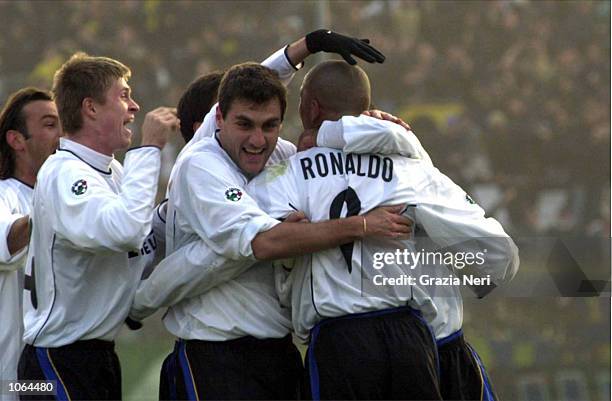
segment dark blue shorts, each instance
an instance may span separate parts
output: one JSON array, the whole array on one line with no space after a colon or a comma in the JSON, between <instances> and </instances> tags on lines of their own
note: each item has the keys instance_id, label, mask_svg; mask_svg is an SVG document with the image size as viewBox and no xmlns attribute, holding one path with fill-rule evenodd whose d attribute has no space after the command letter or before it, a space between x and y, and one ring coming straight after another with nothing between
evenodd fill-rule
<instances>
[{"instance_id":1,"label":"dark blue shorts","mask_svg":"<svg viewBox=\"0 0 612 401\"><path fill-rule=\"evenodd\" d=\"M429 327L422 318L419 312L407 307L401 307L366 313L354 314L320 321L311 331L311 337L307 357L307 380L310 384L312 399L363 399L440 400L437 357L435 341Z\"/></svg>"},{"instance_id":2,"label":"dark blue shorts","mask_svg":"<svg viewBox=\"0 0 612 401\"><path fill-rule=\"evenodd\" d=\"M291 336L280 339L259 339L248 337L225 341L177 340L173 352L164 360L160 380L160 400L264 400L297 399L299 391L299 386L303 376L303 369L301 357L297 349L292 343Z\"/></svg>"},{"instance_id":3,"label":"dark blue shorts","mask_svg":"<svg viewBox=\"0 0 612 401\"><path fill-rule=\"evenodd\" d=\"M497 399L481 359L471 345L464 341L462 330L459 330L448 337L438 340L438 350L440 361L440 371L441 389L444 400L459 400L496 401Z\"/></svg>"},{"instance_id":4,"label":"dark blue shorts","mask_svg":"<svg viewBox=\"0 0 612 401\"><path fill-rule=\"evenodd\" d=\"M119 361L114 349L114 343L100 340L86 340L55 348L48 348L36 347L26 344L19 361L18 374L19 380L39 380L54 381L58 393L54 396L19 396L23 400L121 400L121 371Z\"/></svg>"}]
</instances>

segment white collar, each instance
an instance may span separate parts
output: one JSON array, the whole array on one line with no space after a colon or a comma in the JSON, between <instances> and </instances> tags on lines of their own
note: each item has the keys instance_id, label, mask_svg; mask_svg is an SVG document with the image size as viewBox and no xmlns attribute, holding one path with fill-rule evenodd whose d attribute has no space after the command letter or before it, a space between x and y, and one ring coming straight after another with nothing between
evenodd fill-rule
<instances>
[{"instance_id":1,"label":"white collar","mask_svg":"<svg viewBox=\"0 0 612 401\"><path fill-rule=\"evenodd\" d=\"M111 173L110 166L115 157L109 156L100 153L88 147L66 138L60 138L60 144L59 149L68 151L74 154L92 167L106 174Z\"/></svg>"}]
</instances>

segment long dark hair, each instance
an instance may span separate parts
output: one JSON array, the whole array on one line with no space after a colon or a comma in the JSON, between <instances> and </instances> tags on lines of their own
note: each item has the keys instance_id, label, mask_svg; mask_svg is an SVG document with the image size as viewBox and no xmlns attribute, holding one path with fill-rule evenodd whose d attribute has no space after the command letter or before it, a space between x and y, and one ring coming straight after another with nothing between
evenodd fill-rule
<instances>
[{"instance_id":1,"label":"long dark hair","mask_svg":"<svg viewBox=\"0 0 612 401\"><path fill-rule=\"evenodd\" d=\"M0 141L0 179L5 179L11 177L14 172L15 157L12 149L7 141L7 131L14 130L21 132L27 138L29 135L23 110L24 107L31 102L40 100L51 101L52 99L50 92L31 87L27 87L16 92L11 95L4 106L0 114L0 134L2 137Z\"/></svg>"}]
</instances>

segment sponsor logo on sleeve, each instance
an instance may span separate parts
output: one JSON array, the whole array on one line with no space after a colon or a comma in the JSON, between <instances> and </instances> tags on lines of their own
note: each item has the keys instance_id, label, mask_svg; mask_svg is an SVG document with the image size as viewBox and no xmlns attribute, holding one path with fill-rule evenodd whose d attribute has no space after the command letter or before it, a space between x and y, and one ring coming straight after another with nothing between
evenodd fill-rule
<instances>
[{"instance_id":1,"label":"sponsor logo on sleeve","mask_svg":"<svg viewBox=\"0 0 612 401\"><path fill-rule=\"evenodd\" d=\"M71 188L72 193L78 196L83 194L87 191L88 185L87 187L87 183L84 179L80 179L73 184Z\"/></svg>"},{"instance_id":2,"label":"sponsor logo on sleeve","mask_svg":"<svg viewBox=\"0 0 612 401\"><path fill-rule=\"evenodd\" d=\"M243 194L241 190L237 188L230 188L225 191L225 193L226 199L233 202L237 202L238 201L242 198Z\"/></svg>"}]
</instances>

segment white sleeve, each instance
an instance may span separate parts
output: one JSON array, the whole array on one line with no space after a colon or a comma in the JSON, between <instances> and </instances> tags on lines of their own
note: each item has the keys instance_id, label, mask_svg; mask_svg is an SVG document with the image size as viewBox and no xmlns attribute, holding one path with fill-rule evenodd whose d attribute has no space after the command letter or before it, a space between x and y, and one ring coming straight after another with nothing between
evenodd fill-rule
<instances>
[{"instance_id":1,"label":"white sleeve","mask_svg":"<svg viewBox=\"0 0 612 401\"><path fill-rule=\"evenodd\" d=\"M303 62L295 66L291 63L287 56L287 51L288 45L275 52L263 61L261 64L277 72L281 81L284 86L288 86L295 74L295 72L302 68L304 64Z\"/></svg>"},{"instance_id":2,"label":"white sleeve","mask_svg":"<svg viewBox=\"0 0 612 401\"><path fill-rule=\"evenodd\" d=\"M214 252L201 240L197 240L177 250L161 261L146 280L141 281L135 296L129 316L136 320L141 320L152 314L159 308L172 306L184 299L202 294L220 284L236 277L253 265L256 261L242 260L232 260L224 257Z\"/></svg>"},{"instance_id":3,"label":"white sleeve","mask_svg":"<svg viewBox=\"0 0 612 401\"><path fill-rule=\"evenodd\" d=\"M181 207L181 212L188 221L189 225L200 238L206 241L207 245L215 252L229 258L234 259L254 258L251 243L258 233L272 228L279 222L269 216L260 209L255 201L233 177L227 170L227 164L212 153L199 153L186 160L180 170L177 178L176 189L181 192L180 198L185 200Z\"/></svg>"},{"instance_id":4,"label":"white sleeve","mask_svg":"<svg viewBox=\"0 0 612 401\"><path fill-rule=\"evenodd\" d=\"M24 216L20 214L13 214L11 209L4 198L0 198L0 271L15 270L22 266L20 262L21 258L27 253L27 246L23 249L13 255L10 254L7 241L10 230L15 221Z\"/></svg>"},{"instance_id":5,"label":"white sleeve","mask_svg":"<svg viewBox=\"0 0 612 401\"><path fill-rule=\"evenodd\" d=\"M199 193L218 194L224 196L220 206L216 205L215 196L211 196L204 200L205 204L197 206L189 205L181 211L191 215L190 224L195 224L198 235L207 235L200 219L205 221L211 216L192 216L191 210L210 210L210 207L220 207L224 213L217 216L222 220L232 219L237 222L235 239L227 241L222 244L215 245L212 239L206 241L201 238L182 247L170 254L157 265L148 278L140 283L129 315L136 320L141 320L155 312L158 308L172 306L184 299L202 294L220 284L239 276L256 262L253 258L249 259L243 257L228 258L214 251L213 247L224 252L230 252L232 256L245 255L242 249L248 246L250 253L250 242L255 234L267 227L272 227L279 222L271 218L263 219L258 214L248 210L248 195L236 186L221 179L216 182L211 182L210 177L199 176L198 182L206 183L209 188L207 192L200 188L193 188L191 193ZM223 192L217 191L214 187L223 189L236 188L242 192L242 197L236 201L229 201ZM278 172L282 164L265 169L269 173ZM241 244L236 239L242 237L251 238L248 244ZM189 177L196 173L188 168L182 175ZM209 168L215 165L211 155L206 164ZM221 237L227 237L233 234L225 228L220 228L227 233ZM240 234L241 227L250 234ZM249 223L260 228L248 228ZM187 159L186 164L197 163ZM247 191L257 188L249 185ZM195 203L199 203L199 197L195 197ZM242 213L243 217L239 218L237 213ZM265 172L258 177L265 177ZM245 224L249 218L252 222ZM288 214L281 211L282 216ZM264 224L258 223L258 219ZM188 180L189 185L193 184ZM212 243L212 247L207 244Z\"/></svg>"},{"instance_id":6,"label":"white sleeve","mask_svg":"<svg viewBox=\"0 0 612 401\"><path fill-rule=\"evenodd\" d=\"M262 209L271 216L282 220L288 215L303 208L292 166L291 160L284 160L278 164L268 167L256 177L248 183L247 189L256 200ZM273 261L275 282L275 288L281 304L287 308L291 308L291 292L294 274L291 274L296 263L303 263L304 256Z\"/></svg>"},{"instance_id":7,"label":"white sleeve","mask_svg":"<svg viewBox=\"0 0 612 401\"><path fill-rule=\"evenodd\" d=\"M317 134L317 146L341 149L346 153L357 153L398 154L409 158L422 160L431 166L431 159L417 138L412 131L408 131L399 125L392 122L378 119L364 115L356 116L345 116L337 121L324 121Z\"/></svg>"},{"instance_id":8,"label":"white sleeve","mask_svg":"<svg viewBox=\"0 0 612 401\"><path fill-rule=\"evenodd\" d=\"M165 243L166 221L167 207L168 203L168 199L165 199L157 205L154 212L153 216L152 225L152 229L154 237L157 244L157 252L162 255L165 255Z\"/></svg>"},{"instance_id":9,"label":"white sleeve","mask_svg":"<svg viewBox=\"0 0 612 401\"><path fill-rule=\"evenodd\" d=\"M145 240L143 247L150 245L148 249L153 249L153 256L145 258L145 260L141 279L145 279L148 278L158 263L162 260L165 255L165 231L166 227L167 199L165 199L156 206L153 214L152 223L152 230Z\"/></svg>"},{"instance_id":10,"label":"white sleeve","mask_svg":"<svg viewBox=\"0 0 612 401\"><path fill-rule=\"evenodd\" d=\"M123 177L119 193L114 193L100 175L80 162L65 164L57 179L55 193L57 216L54 229L78 248L91 250L106 249L117 251L138 250L151 230L151 221L161 162L161 151L158 147L148 146L131 150L126 153Z\"/></svg>"},{"instance_id":11,"label":"white sleeve","mask_svg":"<svg viewBox=\"0 0 612 401\"><path fill-rule=\"evenodd\" d=\"M485 263L481 264L476 263L470 266L483 275L490 275L493 283L499 285L512 279L518 270L519 262L518 249L499 222L492 218L487 218L483 209L479 206L458 186L443 174L432 168L437 173L432 175L427 186L416 191L417 198L421 198L416 204L414 211L417 224L422 226L431 240L443 248L447 248L455 252L485 252L484 259Z\"/></svg>"}]
</instances>

